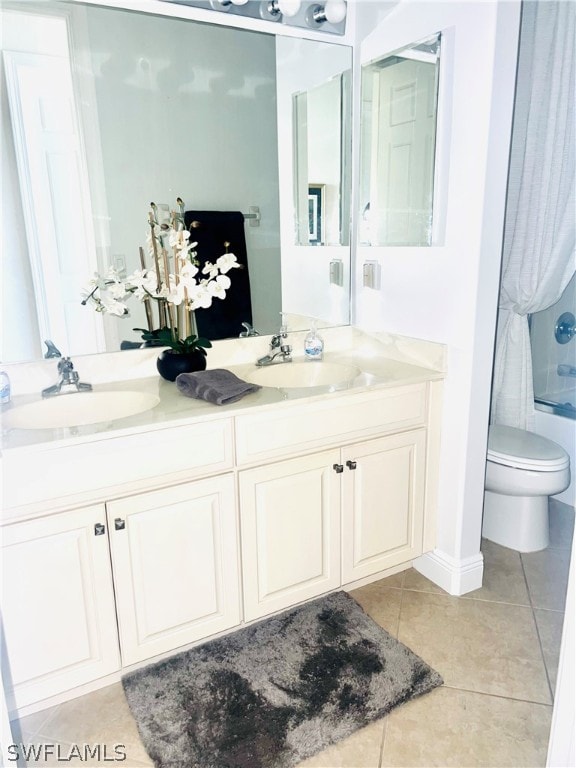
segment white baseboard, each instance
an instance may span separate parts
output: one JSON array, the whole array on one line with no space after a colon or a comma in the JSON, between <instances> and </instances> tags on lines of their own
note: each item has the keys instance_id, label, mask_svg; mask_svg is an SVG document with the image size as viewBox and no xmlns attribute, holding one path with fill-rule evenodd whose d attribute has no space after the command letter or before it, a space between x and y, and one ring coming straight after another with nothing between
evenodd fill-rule
<instances>
[{"instance_id":1,"label":"white baseboard","mask_svg":"<svg viewBox=\"0 0 576 768\"><path fill-rule=\"evenodd\" d=\"M474 556L463 559L456 559L436 549L414 560L413 567L420 573L440 587L449 594L459 596L480 588L482 584L484 565L483 556L481 552Z\"/></svg>"}]
</instances>

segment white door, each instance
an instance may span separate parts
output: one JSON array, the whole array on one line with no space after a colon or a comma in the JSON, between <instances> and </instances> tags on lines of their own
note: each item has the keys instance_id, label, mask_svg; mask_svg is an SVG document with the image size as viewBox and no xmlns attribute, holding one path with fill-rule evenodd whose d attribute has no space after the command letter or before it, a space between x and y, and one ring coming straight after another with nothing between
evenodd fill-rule
<instances>
[{"instance_id":1,"label":"white door","mask_svg":"<svg viewBox=\"0 0 576 768\"><path fill-rule=\"evenodd\" d=\"M239 574L237 521L233 475L221 476L167 488L107 503L123 665L128 665L174 649L232 627L240 622Z\"/></svg>"},{"instance_id":2,"label":"white door","mask_svg":"<svg viewBox=\"0 0 576 768\"><path fill-rule=\"evenodd\" d=\"M113 588L104 504L8 526L2 528L2 609L7 655L2 661L4 679L8 685L9 706L21 707L65 691L118 670L120 666Z\"/></svg>"},{"instance_id":3,"label":"white door","mask_svg":"<svg viewBox=\"0 0 576 768\"><path fill-rule=\"evenodd\" d=\"M371 154L374 164L371 173L371 227L374 234L373 245L426 245L430 244L436 116L435 112L436 68L428 62L406 60L382 69L374 79L372 127L373 145Z\"/></svg>"},{"instance_id":4,"label":"white door","mask_svg":"<svg viewBox=\"0 0 576 768\"><path fill-rule=\"evenodd\" d=\"M332 450L240 472L240 497L242 528L242 552L245 618L251 620L324 593L340 586L340 476L333 467L339 464L340 451Z\"/></svg>"},{"instance_id":5,"label":"white door","mask_svg":"<svg viewBox=\"0 0 576 768\"><path fill-rule=\"evenodd\" d=\"M342 533L344 583L365 577L410 560L422 553L422 543L425 477L425 430L415 430L362 443L343 449L343 510Z\"/></svg>"},{"instance_id":6,"label":"white door","mask_svg":"<svg viewBox=\"0 0 576 768\"><path fill-rule=\"evenodd\" d=\"M52 338L64 354L84 354L104 350L104 341L101 317L90 308L81 304L81 290L98 267L93 227L89 215L91 208L87 173L77 121L74 92L69 57L3 51L9 104L23 206L23 224L26 230L40 332L43 339Z\"/></svg>"}]
</instances>

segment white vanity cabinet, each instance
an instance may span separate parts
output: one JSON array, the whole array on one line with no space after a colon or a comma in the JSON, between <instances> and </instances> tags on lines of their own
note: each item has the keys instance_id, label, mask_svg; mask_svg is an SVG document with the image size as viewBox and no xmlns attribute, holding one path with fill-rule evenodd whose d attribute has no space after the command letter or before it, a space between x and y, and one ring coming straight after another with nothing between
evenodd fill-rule
<instances>
[{"instance_id":1,"label":"white vanity cabinet","mask_svg":"<svg viewBox=\"0 0 576 768\"><path fill-rule=\"evenodd\" d=\"M2 616L8 660L2 659L5 684L12 689L16 706L22 707L120 670L113 585L104 504L99 504L85 508L8 526L2 529Z\"/></svg>"},{"instance_id":2,"label":"white vanity cabinet","mask_svg":"<svg viewBox=\"0 0 576 768\"><path fill-rule=\"evenodd\" d=\"M426 455L430 398L426 384L379 392L353 395L337 402L323 401L316 407L294 408L281 413L261 413L236 419L237 464L313 449L322 444L337 444L333 448L239 471L242 542L242 559L245 619L252 620L409 561L423 553L425 500L427 488ZM384 435L354 442L352 437Z\"/></svg>"},{"instance_id":3,"label":"white vanity cabinet","mask_svg":"<svg viewBox=\"0 0 576 768\"><path fill-rule=\"evenodd\" d=\"M238 532L234 476L229 473L13 525L2 528L2 560L3 572L2 613L9 664L9 679L16 705L21 707L77 687L128 666L240 624Z\"/></svg>"},{"instance_id":4,"label":"white vanity cabinet","mask_svg":"<svg viewBox=\"0 0 576 768\"><path fill-rule=\"evenodd\" d=\"M242 539L242 553L245 620L252 620L322 594L340 586L340 505L341 483L333 468L339 459L339 450L331 450L243 471L239 479Z\"/></svg>"},{"instance_id":5,"label":"white vanity cabinet","mask_svg":"<svg viewBox=\"0 0 576 768\"><path fill-rule=\"evenodd\" d=\"M124 498L106 503L118 614L118 621L122 661L126 665L144 660L240 624L238 540L234 479L232 473Z\"/></svg>"},{"instance_id":6,"label":"white vanity cabinet","mask_svg":"<svg viewBox=\"0 0 576 768\"><path fill-rule=\"evenodd\" d=\"M7 487L1 532L3 556L2 610L7 652L3 663L11 707L33 711L46 700L54 704L86 684L98 687L99 679L119 679L124 668L143 663L238 626L364 579L377 578L387 569L403 565L434 546L441 381L421 380L407 384L221 412L186 424L59 445L46 442L2 455ZM50 470L44 484L26 484L31 459ZM122 473L120 455L131 456Z\"/></svg>"},{"instance_id":7,"label":"white vanity cabinet","mask_svg":"<svg viewBox=\"0 0 576 768\"><path fill-rule=\"evenodd\" d=\"M396 434L347 447L342 451L343 483L342 518L342 583L349 583L411 560L423 553L426 430L420 429Z\"/></svg>"},{"instance_id":8,"label":"white vanity cabinet","mask_svg":"<svg viewBox=\"0 0 576 768\"><path fill-rule=\"evenodd\" d=\"M247 621L258 618L413 559L422 553L425 481L425 429L410 431L240 472L239 482L241 515L244 610Z\"/></svg>"}]
</instances>

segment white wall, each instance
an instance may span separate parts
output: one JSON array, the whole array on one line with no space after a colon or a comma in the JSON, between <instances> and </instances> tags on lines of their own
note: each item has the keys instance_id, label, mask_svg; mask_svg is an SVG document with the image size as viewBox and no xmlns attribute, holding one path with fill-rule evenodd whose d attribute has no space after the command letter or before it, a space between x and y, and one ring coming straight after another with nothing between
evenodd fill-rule
<instances>
[{"instance_id":1,"label":"white wall","mask_svg":"<svg viewBox=\"0 0 576 768\"><path fill-rule=\"evenodd\" d=\"M452 593L460 594L480 586L482 575L480 541L492 360L501 253L501 247L519 24L519 3L469 2L430 3L402 0L361 43L361 61L367 62L440 31L442 36L438 138L439 170L436 186L436 213L441 214L435 229L435 245L430 248L357 248L353 322L366 329L379 329L447 344L449 374L446 380L442 437L437 550L416 562L416 567ZM380 291L361 288L361 272L364 259L376 259L381 265L382 282Z\"/></svg>"}]
</instances>

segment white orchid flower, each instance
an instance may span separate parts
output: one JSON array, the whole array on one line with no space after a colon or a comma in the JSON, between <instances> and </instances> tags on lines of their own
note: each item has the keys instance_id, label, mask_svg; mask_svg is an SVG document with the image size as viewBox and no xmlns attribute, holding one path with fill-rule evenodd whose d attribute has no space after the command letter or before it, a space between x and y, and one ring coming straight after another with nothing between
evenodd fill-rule
<instances>
[{"instance_id":1,"label":"white orchid flower","mask_svg":"<svg viewBox=\"0 0 576 768\"><path fill-rule=\"evenodd\" d=\"M148 274L149 270L136 270L130 275L126 279L127 283L135 287L138 287L144 284L147 279Z\"/></svg>"},{"instance_id":2,"label":"white orchid flower","mask_svg":"<svg viewBox=\"0 0 576 768\"><path fill-rule=\"evenodd\" d=\"M226 295L226 290L230 287L231 281L226 275L220 275L214 280L209 281L207 288L208 292L215 298L224 299Z\"/></svg>"},{"instance_id":3,"label":"white orchid flower","mask_svg":"<svg viewBox=\"0 0 576 768\"><path fill-rule=\"evenodd\" d=\"M101 301L102 307L102 311L105 311L106 313L121 317L128 314L128 307L123 302L105 297L102 297Z\"/></svg>"},{"instance_id":4,"label":"white orchid flower","mask_svg":"<svg viewBox=\"0 0 576 768\"><path fill-rule=\"evenodd\" d=\"M180 269L180 279L184 281L192 281L195 285L195 277L199 271L198 267L190 262L185 262Z\"/></svg>"},{"instance_id":5,"label":"white orchid flower","mask_svg":"<svg viewBox=\"0 0 576 768\"><path fill-rule=\"evenodd\" d=\"M215 265L208 261L207 261L202 269L202 273L209 276L209 279L214 279L219 273L219 268Z\"/></svg>"},{"instance_id":6,"label":"white orchid flower","mask_svg":"<svg viewBox=\"0 0 576 768\"><path fill-rule=\"evenodd\" d=\"M208 291L205 283L200 283L195 286L189 294L189 309L193 310L197 309L210 307L212 300L212 296Z\"/></svg>"},{"instance_id":7,"label":"white orchid flower","mask_svg":"<svg viewBox=\"0 0 576 768\"><path fill-rule=\"evenodd\" d=\"M183 249L188 248L187 241L190 236L190 232L187 230L178 230L172 229L170 231L168 241L171 247L179 251Z\"/></svg>"},{"instance_id":8,"label":"white orchid flower","mask_svg":"<svg viewBox=\"0 0 576 768\"><path fill-rule=\"evenodd\" d=\"M181 282L176 284L171 274L170 286L166 297L168 302L178 307L184 300L185 286Z\"/></svg>"},{"instance_id":9,"label":"white orchid flower","mask_svg":"<svg viewBox=\"0 0 576 768\"><path fill-rule=\"evenodd\" d=\"M231 269L236 268L240 268L241 265L237 262L237 257L232 253L226 253L221 256L217 259L216 264L219 269L221 273L225 274L227 272Z\"/></svg>"},{"instance_id":10,"label":"white orchid flower","mask_svg":"<svg viewBox=\"0 0 576 768\"><path fill-rule=\"evenodd\" d=\"M126 286L123 282L114 282L107 285L106 289L109 295L115 300L119 300L126 296L128 292Z\"/></svg>"}]
</instances>

